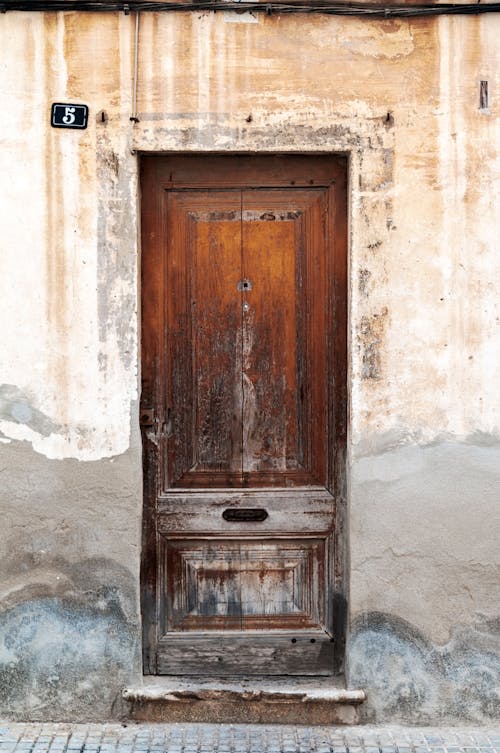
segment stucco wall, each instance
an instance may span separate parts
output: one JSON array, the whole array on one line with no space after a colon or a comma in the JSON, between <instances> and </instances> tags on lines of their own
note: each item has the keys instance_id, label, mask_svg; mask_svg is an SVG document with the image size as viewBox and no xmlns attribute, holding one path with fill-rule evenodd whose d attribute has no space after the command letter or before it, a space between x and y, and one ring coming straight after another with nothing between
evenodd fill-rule
<instances>
[{"instance_id":1,"label":"stucco wall","mask_svg":"<svg viewBox=\"0 0 500 753\"><path fill-rule=\"evenodd\" d=\"M495 374L500 355L498 216L499 141L498 108L500 16L378 21L318 16L221 13L141 14L138 93L139 124L131 123L134 18L123 14L11 13L0 15L3 54L0 67L3 118L0 123L2 202L0 244L2 345L0 403L1 534L0 695L4 716L31 718L107 718L122 687L140 676L139 572L141 496L141 450L137 424L138 366L138 152L145 151L341 152L350 154L349 490L350 634L347 655L348 683L368 690L365 716L378 719L489 719L500 714L500 550L498 546L500 474L500 402ZM90 126L83 132L55 130L48 125L51 102L82 102L90 105ZM490 109L479 111L479 81L489 80Z\"/></svg>"}]
</instances>

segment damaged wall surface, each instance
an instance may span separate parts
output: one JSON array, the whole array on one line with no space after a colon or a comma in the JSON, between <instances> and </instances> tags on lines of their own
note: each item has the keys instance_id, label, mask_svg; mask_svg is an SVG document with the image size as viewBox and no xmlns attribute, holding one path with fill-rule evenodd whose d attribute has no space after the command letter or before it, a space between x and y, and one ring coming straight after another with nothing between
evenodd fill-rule
<instances>
[{"instance_id":1,"label":"damaged wall surface","mask_svg":"<svg viewBox=\"0 0 500 753\"><path fill-rule=\"evenodd\" d=\"M121 13L9 12L0 16L3 56L0 65L3 118L0 124L2 199L0 320L3 324L0 399L1 533L0 714L14 719L102 719L114 717L122 688L141 676L139 595L142 498L141 446L137 410L140 351L138 319L140 276L138 168L141 152L343 153L349 155L349 414L348 479L349 635L346 657L347 683L366 689L365 718L380 721L489 720L500 717L500 553L496 536L500 523L500 401L494 376L500 357L499 258L498 251L500 138L498 111L500 17L496 14L398 20L202 11L141 14L138 68L138 123L131 122L135 17ZM89 127L80 132L50 128L51 102L81 102L89 105ZM480 81L488 81L489 102L480 109Z\"/></svg>"}]
</instances>

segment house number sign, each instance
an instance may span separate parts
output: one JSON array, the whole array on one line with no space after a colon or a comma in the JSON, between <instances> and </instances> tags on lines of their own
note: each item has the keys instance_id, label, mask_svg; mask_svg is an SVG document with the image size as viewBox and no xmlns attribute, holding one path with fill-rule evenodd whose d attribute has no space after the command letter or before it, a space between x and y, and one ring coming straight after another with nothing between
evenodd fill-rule
<instances>
[{"instance_id":1,"label":"house number sign","mask_svg":"<svg viewBox=\"0 0 500 753\"><path fill-rule=\"evenodd\" d=\"M88 105L53 103L51 111L51 126L57 128L61 128L86 129L88 120Z\"/></svg>"}]
</instances>

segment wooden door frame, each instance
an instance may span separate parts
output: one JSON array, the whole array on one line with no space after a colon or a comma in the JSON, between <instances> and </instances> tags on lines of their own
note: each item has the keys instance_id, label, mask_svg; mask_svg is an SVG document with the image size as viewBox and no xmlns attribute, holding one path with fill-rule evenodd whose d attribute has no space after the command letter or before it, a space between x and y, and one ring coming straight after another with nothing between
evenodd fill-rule
<instances>
[{"instance_id":1,"label":"wooden door frame","mask_svg":"<svg viewBox=\"0 0 500 753\"><path fill-rule=\"evenodd\" d=\"M334 664L335 675L343 673L347 623L346 482L346 454L348 411L347 368L348 239L347 230L347 187L348 159L344 155L307 153L268 155L198 153L146 154L140 156L141 224L141 242L142 254L141 273L142 383L140 417L142 433L144 490L141 565L141 607L143 623L143 674L156 674L156 622L147 617L157 613L156 581L158 565L157 556L155 503L160 484L159 472L160 460L156 436L162 429L164 416L153 416L149 411L159 387L151 377L157 373L161 347L146 324L160 316L157 303L161 299L164 277L163 260L158 252L152 253L153 246L151 229L155 222L164 226L164 206L161 193L157 188L159 181L164 191L178 186L165 168L168 160L184 160L193 164L193 186L210 188L210 161L225 159L234 166L240 158L270 164L273 158L277 165L282 157L290 164L294 158L319 164L322 159L328 161L331 175L329 185L334 187L334 237L330 237L333 274L332 296L335 316L333 351L333 377L335 389L335 401L329 423L334 433L331 491L335 498L334 570L331 574L332 594L333 633L335 637ZM282 173L277 172L277 180L281 186L296 185L286 167ZM143 296L146 275L151 296ZM149 275L149 264L162 273ZM326 184L310 179L309 183L319 187ZM239 188L232 179L226 186ZM241 187L257 187L242 183Z\"/></svg>"}]
</instances>

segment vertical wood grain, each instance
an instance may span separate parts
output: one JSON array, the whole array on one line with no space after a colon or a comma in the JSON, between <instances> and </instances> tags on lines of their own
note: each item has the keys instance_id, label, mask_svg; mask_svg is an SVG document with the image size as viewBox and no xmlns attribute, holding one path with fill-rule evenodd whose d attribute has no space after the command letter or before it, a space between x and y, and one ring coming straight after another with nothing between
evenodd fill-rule
<instances>
[{"instance_id":1,"label":"vertical wood grain","mask_svg":"<svg viewBox=\"0 0 500 753\"><path fill-rule=\"evenodd\" d=\"M251 290L244 291L243 342L243 473L249 475L257 471L275 471L277 475L289 468L296 469L299 464L297 441L297 409L295 397L297 385L296 266L301 260L297 258L300 248L293 200L290 196L290 213L274 207L277 197L271 192L258 191L258 197L243 193L242 241L243 253L242 273L244 278L250 280ZM257 200L261 206L254 207Z\"/></svg>"},{"instance_id":2,"label":"vertical wood grain","mask_svg":"<svg viewBox=\"0 0 500 753\"><path fill-rule=\"evenodd\" d=\"M171 428L168 444L168 486L221 486L238 483L241 475L241 304L239 291L241 247L240 191L219 193L215 192L169 192L167 263L167 314L166 329L167 399Z\"/></svg>"}]
</instances>

